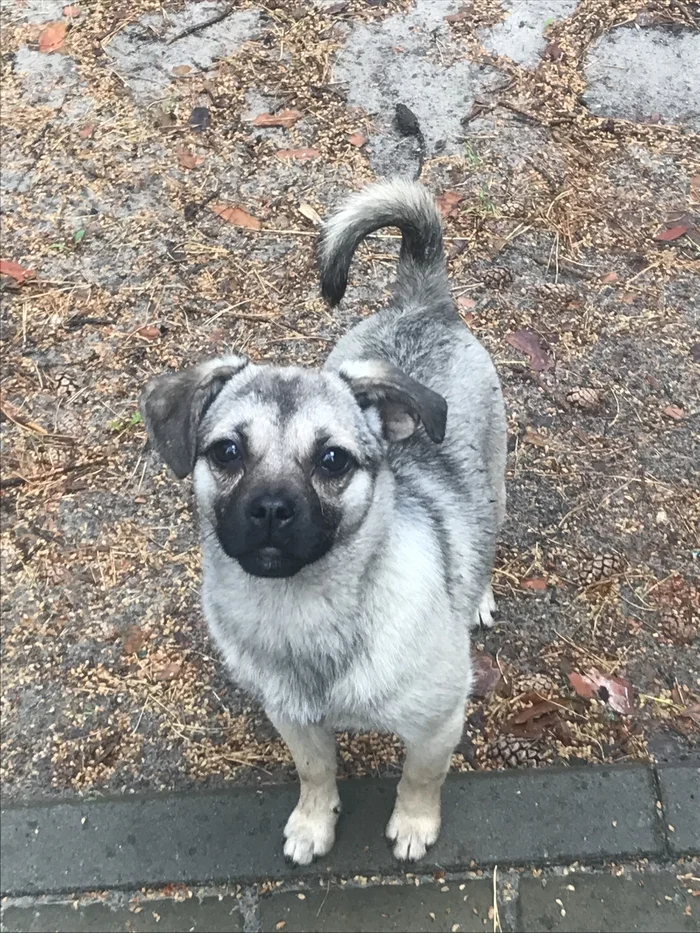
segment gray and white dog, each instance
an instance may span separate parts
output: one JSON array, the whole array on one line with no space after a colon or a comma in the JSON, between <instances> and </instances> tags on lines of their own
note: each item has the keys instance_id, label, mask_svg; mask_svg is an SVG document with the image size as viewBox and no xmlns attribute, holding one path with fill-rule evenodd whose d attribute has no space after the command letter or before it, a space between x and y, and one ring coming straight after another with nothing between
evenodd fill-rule
<instances>
[{"instance_id":1,"label":"gray and white dog","mask_svg":"<svg viewBox=\"0 0 700 933\"><path fill-rule=\"evenodd\" d=\"M493 602L490 581L496 538L504 516L505 414L499 381L489 355L463 324L454 308L446 274L441 221L433 198L420 185L390 179L357 193L324 225L319 248L322 294L334 306L344 295L352 257L361 240L381 227L396 226L403 233L395 296L389 307L362 321L340 340L321 370L253 364L239 355L218 359L150 381L140 404L151 442L180 479L193 472L203 552L203 606L210 629L235 680L259 699L291 751L301 780L300 799L285 828L285 855L305 865L332 848L340 805L336 784L335 730L375 730L397 733L408 751L394 809L386 830L398 859L420 859L440 833L440 791L461 731L471 680L469 628L478 620L490 624Z\"/></svg>"}]
</instances>

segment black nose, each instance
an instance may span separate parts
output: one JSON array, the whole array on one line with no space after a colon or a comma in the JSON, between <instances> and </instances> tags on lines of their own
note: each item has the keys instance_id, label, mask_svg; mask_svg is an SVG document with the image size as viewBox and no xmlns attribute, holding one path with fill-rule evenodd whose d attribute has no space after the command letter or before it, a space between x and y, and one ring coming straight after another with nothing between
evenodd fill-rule
<instances>
[{"instance_id":1,"label":"black nose","mask_svg":"<svg viewBox=\"0 0 700 933\"><path fill-rule=\"evenodd\" d=\"M270 530L277 529L287 526L292 520L295 514L294 502L287 496L279 494L266 494L255 497L251 502L248 509L248 515L252 522L260 526L267 526Z\"/></svg>"}]
</instances>

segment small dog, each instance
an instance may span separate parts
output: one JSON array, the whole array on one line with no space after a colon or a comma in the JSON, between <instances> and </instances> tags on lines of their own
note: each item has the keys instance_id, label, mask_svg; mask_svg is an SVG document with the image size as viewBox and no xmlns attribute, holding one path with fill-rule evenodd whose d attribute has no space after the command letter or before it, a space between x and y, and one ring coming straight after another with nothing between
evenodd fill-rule
<instances>
[{"instance_id":1,"label":"small dog","mask_svg":"<svg viewBox=\"0 0 700 933\"><path fill-rule=\"evenodd\" d=\"M251 363L242 356L230 356L152 379L142 395L141 410L153 445L180 479L193 472L203 554L203 606L211 632L235 680L258 698L291 750L300 779L300 798L286 825L284 853L294 863L307 864L332 849L340 806L336 783L335 730L375 730L397 733L408 751L387 833L397 859L419 860L440 833L440 790L460 735L471 681L469 629L477 621L490 625L493 602L490 580L495 544L505 511L506 425L500 383L489 355L458 318L448 286L440 215L432 197L421 185L389 179L356 194L323 227L319 250L322 294L332 306L343 298L352 257L362 239L381 227L398 226L403 236L394 298L389 307L362 321L340 340L320 371Z\"/></svg>"}]
</instances>

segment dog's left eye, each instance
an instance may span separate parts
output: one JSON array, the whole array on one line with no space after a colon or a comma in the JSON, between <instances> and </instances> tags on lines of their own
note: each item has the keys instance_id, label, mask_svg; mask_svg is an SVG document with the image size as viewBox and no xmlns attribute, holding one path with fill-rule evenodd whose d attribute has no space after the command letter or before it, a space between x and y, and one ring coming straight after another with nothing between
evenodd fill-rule
<instances>
[{"instance_id":1,"label":"dog's left eye","mask_svg":"<svg viewBox=\"0 0 700 933\"><path fill-rule=\"evenodd\" d=\"M215 443L209 450L209 454L216 463L222 466L230 466L236 464L242 457L240 449L234 441L228 440L223 440Z\"/></svg>"},{"instance_id":2,"label":"dog's left eye","mask_svg":"<svg viewBox=\"0 0 700 933\"><path fill-rule=\"evenodd\" d=\"M351 463L351 458L349 454L341 448L335 447L328 447L321 455L318 462L319 467L324 474L336 477L341 475L347 471Z\"/></svg>"}]
</instances>

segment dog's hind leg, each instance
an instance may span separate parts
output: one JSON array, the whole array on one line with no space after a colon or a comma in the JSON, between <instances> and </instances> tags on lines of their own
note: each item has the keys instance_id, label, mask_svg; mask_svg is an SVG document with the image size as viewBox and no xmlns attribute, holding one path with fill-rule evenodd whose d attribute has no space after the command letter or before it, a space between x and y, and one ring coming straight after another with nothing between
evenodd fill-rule
<instances>
[{"instance_id":1,"label":"dog's hind leg","mask_svg":"<svg viewBox=\"0 0 700 933\"><path fill-rule=\"evenodd\" d=\"M493 616L496 606L491 584L489 583L485 590L477 610L474 622L475 626L481 626L485 628L491 628L496 624Z\"/></svg>"},{"instance_id":2,"label":"dog's hind leg","mask_svg":"<svg viewBox=\"0 0 700 933\"><path fill-rule=\"evenodd\" d=\"M414 861L423 857L428 849L438 838L441 822L441 788L450 765L452 753L462 734L464 718L464 705L462 705L436 727L434 722L420 735L405 739L407 753L402 777L398 787L395 807L386 829L387 838L394 843L394 854L398 859Z\"/></svg>"},{"instance_id":3,"label":"dog's hind leg","mask_svg":"<svg viewBox=\"0 0 700 933\"><path fill-rule=\"evenodd\" d=\"M340 809L340 801L336 784L336 754L334 733L319 726L311 725L300 725L273 718L273 723L290 749L300 780L300 798L285 827L284 834L285 839L284 852L286 858L299 865L309 865L315 857L324 855L332 848L335 837L335 827Z\"/></svg>"}]
</instances>

